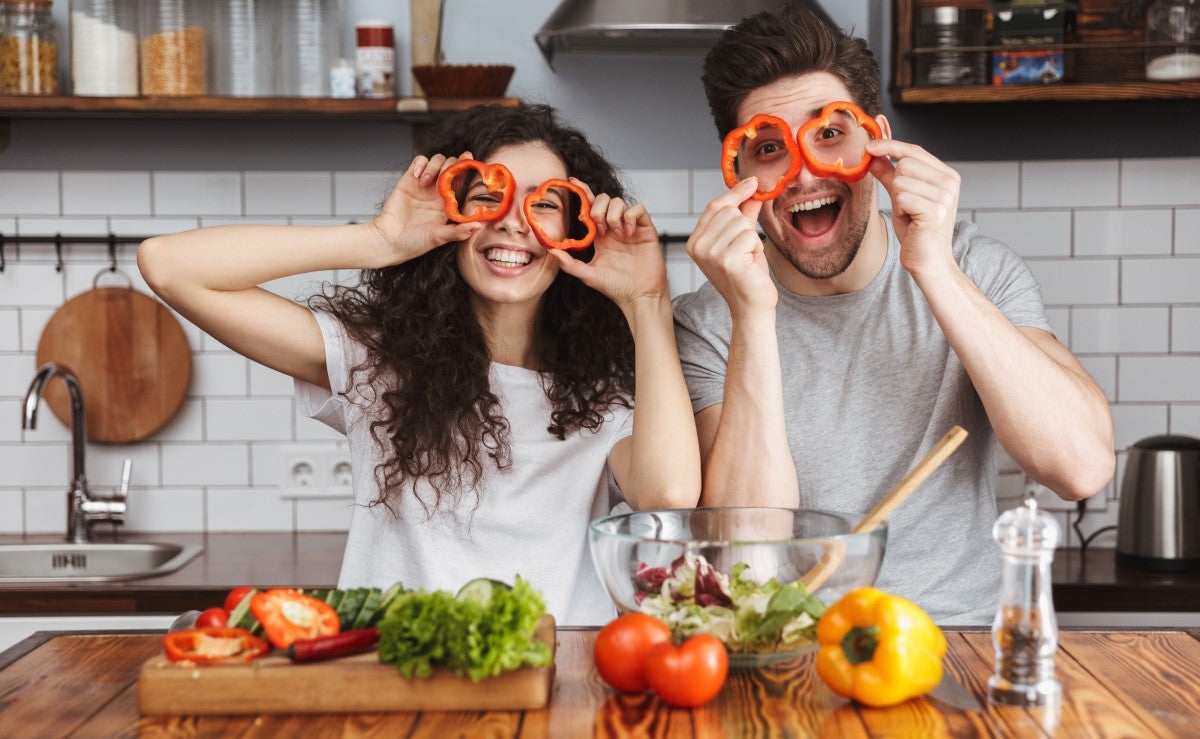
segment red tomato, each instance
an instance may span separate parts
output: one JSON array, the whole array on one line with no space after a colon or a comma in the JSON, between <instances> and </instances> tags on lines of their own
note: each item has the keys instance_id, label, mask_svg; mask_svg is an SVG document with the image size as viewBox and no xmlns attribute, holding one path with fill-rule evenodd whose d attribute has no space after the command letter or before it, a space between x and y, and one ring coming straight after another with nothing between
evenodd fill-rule
<instances>
[{"instance_id":1,"label":"red tomato","mask_svg":"<svg viewBox=\"0 0 1200 739\"><path fill-rule=\"evenodd\" d=\"M230 591L225 600L224 607L226 611L231 612L236 608L246 594L255 589L251 586L241 586Z\"/></svg>"},{"instance_id":2,"label":"red tomato","mask_svg":"<svg viewBox=\"0 0 1200 739\"><path fill-rule=\"evenodd\" d=\"M679 647L669 641L655 646L647 653L645 661L645 673L651 689L662 700L672 706L690 708L705 704L717 695L723 686L728 670L728 657L724 644L712 634L697 634L684 641Z\"/></svg>"},{"instance_id":3,"label":"red tomato","mask_svg":"<svg viewBox=\"0 0 1200 739\"><path fill-rule=\"evenodd\" d=\"M669 641L671 634L669 629L662 621L642 613L630 613L618 617L599 630L594 647L594 659L597 670L604 680L615 689L629 693L644 692L648 687L644 667L646 654L655 645Z\"/></svg>"},{"instance_id":4,"label":"red tomato","mask_svg":"<svg viewBox=\"0 0 1200 739\"><path fill-rule=\"evenodd\" d=\"M194 628L215 627L223 627L227 626L229 612L222 608L214 608L207 609L200 614L195 621Z\"/></svg>"}]
</instances>

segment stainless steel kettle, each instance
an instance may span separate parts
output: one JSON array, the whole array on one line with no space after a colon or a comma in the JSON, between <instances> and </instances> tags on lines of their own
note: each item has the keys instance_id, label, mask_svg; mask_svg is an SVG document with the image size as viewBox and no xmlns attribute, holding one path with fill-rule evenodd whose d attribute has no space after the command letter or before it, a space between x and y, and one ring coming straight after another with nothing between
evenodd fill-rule
<instances>
[{"instance_id":1,"label":"stainless steel kettle","mask_svg":"<svg viewBox=\"0 0 1200 739\"><path fill-rule=\"evenodd\" d=\"M1178 435L1160 435L1141 439L1130 446L1120 492L1116 561L1119 565L1159 570L1200 570L1200 438Z\"/></svg>"}]
</instances>

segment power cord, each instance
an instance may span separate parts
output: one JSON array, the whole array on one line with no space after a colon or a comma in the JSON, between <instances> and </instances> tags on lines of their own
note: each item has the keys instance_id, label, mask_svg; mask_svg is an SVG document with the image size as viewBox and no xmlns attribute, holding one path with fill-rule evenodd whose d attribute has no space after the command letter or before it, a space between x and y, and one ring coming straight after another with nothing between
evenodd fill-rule
<instances>
[{"instance_id":1,"label":"power cord","mask_svg":"<svg viewBox=\"0 0 1200 739\"><path fill-rule=\"evenodd\" d=\"M1111 530L1116 530L1117 526L1111 525L1100 528L1085 537L1080 527L1081 520L1086 512L1087 505L1086 499L1077 501L1076 507L1076 516L1072 526L1080 541L1080 554L1082 555L1093 540L1098 536Z\"/></svg>"}]
</instances>

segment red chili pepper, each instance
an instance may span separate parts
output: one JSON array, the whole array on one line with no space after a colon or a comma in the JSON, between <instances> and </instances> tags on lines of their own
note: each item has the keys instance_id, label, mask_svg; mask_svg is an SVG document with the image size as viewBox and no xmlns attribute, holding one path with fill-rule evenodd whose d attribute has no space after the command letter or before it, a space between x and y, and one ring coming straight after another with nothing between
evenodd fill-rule
<instances>
[{"instance_id":1,"label":"red chili pepper","mask_svg":"<svg viewBox=\"0 0 1200 739\"><path fill-rule=\"evenodd\" d=\"M295 662L307 662L316 661L361 653L370 650L379 640L379 633L377 627L343 632L335 635L306 640L297 640L284 653Z\"/></svg>"},{"instance_id":2,"label":"red chili pepper","mask_svg":"<svg viewBox=\"0 0 1200 739\"><path fill-rule=\"evenodd\" d=\"M776 116L765 114L757 114L748 123L729 132L723 141L722 170L727 187L732 188L740 181L735 169L736 161L742 142L748 138L755 138L759 129L770 126L778 127L780 131L788 135L783 136L784 146L791 158L790 166L769 191L758 190L751 198L762 202L773 199L782 192L788 182L799 173L802 161L801 153L796 141L789 135L790 128L784 120Z\"/></svg>"},{"instance_id":3,"label":"red chili pepper","mask_svg":"<svg viewBox=\"0 0 1200 739\"><path fill-rule=\"evenodd\" d=\"M545 247L566 250L576 250L583 249L590 245L594 239L597 231L595 222L590 213L590 203L583 188L569 181L560 179L551 179L541 184L537 189L526 196L523 205L523 212L538 241ZM550 189L555 187L566 189L576 194L580 200L578 219L587 227L587 233L582 238L576 239L565 238L557 241L549 238L540 222L534 217L532 208Z\"/></svg>"},{"instance_id":4,"label":"red chili pepper","mask_svg":"<svg viewBox=\"0 0 1200 739\"><path fill-rule=\"evenodd\" d=\"M819 115L802 125L796 136L806 166L816 177L834 177L847 182L856 182L864 177L870 165L872 155L864 151L861 161L849 166L840 159L832 163L822 162L813 155L807 144L807 132L812 129L828 125L835 111L842 110L849 112L854 116L856 123L864 128L876 140L883 138L881 129L877 121L852 102L838 101L826 105Z\"/></svg>"},{"instance_id":5,"label":"red chili pepper","mask_svg":"<svg viewBox=\"0 0 1200 739\"><path fill-rule=\"evenodd\" d=\"M256 593L251 597L250 608L254 616L262 625L265 636L277 649L286 649L295 641L337 634L341 628L336 611L328 604L294 589L274 588L263 592Z\"/></svg>"},{"instance_id":6,"label":"red chili pepper","mask_svg":"<svg viewBox=\"0 0 1200 739\"><path fill-rule=\"evenodd\" d=\"M163 638L163 646L165 654L170 661L177 662L187 661L198 665L225 662L245 663L269 652L269 646L266 641L253 635L247 629L226 627L203 627L195 629L168 633Z\"/></svg>"},{"instance_id":7,"label":"red chili pepper","mask_svg":"<svg viewBox=\"0 0 1200 739\"><path fill-rule=\"evenodd\" d=\"M513 201L516 187L514 178L510 171L502 164L488 164L475 160L465 159L457 162L442 172L438 179L437 188L444 201L444 206L447 217L451 220L459 223L488 221L500 219L507 213ZM499 193L502 199L499 205L491 209L480 207L469 215L462 215L453 185L454 179L460 174L471 168L480 173L482 181L490 192Z\"/></svg>"}]
</instances>

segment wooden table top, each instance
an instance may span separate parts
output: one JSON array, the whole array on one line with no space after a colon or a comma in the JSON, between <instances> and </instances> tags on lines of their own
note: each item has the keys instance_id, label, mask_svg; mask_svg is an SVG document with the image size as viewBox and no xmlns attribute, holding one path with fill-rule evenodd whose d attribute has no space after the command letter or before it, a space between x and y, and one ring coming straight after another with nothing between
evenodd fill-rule
<instances>
[{"instance_id":1,"label":"wooden table top","mask_svg":"<svg viewBox=\"0 0 1200 739\"><path fill-rule=\"evenodd\" d=\"M538 711L320 715L271 715L232 717L141 717L137 711L136 678L139 665L160 651L158 635L36 635L3 655L0 674L0 736L75 736L383 736L438 737L454 736L543 737L616 736L684 737L815 736L858 737L891 736L1195 736L1200 720L1200 640L1185 632L1062 632L1056 664L1064 698L1058 713L987 704L986 682L992 671L993 650L989 632L948 631L947 669L980 701L980 712L956 710L936 700L921 698L884 710L853 705L831 693L815 675L812 654L766 669L732 672L722 692L711 704L696 710L670 709L649 696L621 696L608 689L597 676L590 657L595 631L560 630L556 674L550 708Z\"/></svg>"}]
</instances>

